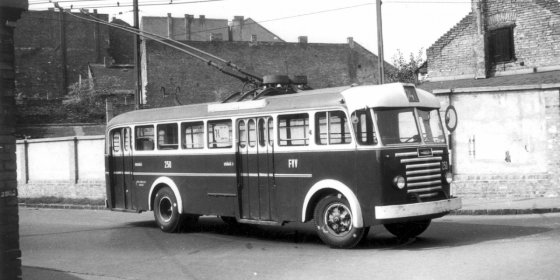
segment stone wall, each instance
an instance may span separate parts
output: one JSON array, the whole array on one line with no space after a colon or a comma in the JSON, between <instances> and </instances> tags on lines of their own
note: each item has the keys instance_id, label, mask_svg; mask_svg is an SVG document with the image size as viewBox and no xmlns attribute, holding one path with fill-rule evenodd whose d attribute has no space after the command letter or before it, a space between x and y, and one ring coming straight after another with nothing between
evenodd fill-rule
<instances>
[{"instance_id":1,"label":"stone wall","mask_svg":"<svg viewBox=\"0 0 560 280\"><path fill-rule=\"evenodd\" d=\"M459 116L459 125L454 134L454 147L453 151L455 180L455 194L465 197L487 198L559 196L560 192L560 127L560 92L558 88L544 89L537 87L530 89L526 87L522 89L505 91L501 89L462 89L450 96ZM439 93L445 109L449 103L449 93Z\"/></svg>"},{"instance_id":2,"label":"stone wall","mask_svg":"<svg viewBox=\"0 0 560 280\"><path fill-rule=\"evenodd\" d=\"M319 88L347 85L354 83L367 84L377 84L378 79L377 66L377 57L356 43L351 40L349 44L278 43L262 42L255 43L247 42L187 42L192 46L226 59L231 59L233 63L250 72L260 76L272 74L295 75L307 75L310 87ZM147 41L143 46L143 66L145 70L144 84L146 92L147 104L152 107L158 107L207 102L221 100L231 93L243 90L243 84L238 80L223 74L200 61L186 54L182 53L153 41Z\"/></svg>"},{"instance_id":3,"label":"stone wall","mask_svg":"<svg viewBox=\"0 0 560 280\"><path fill-rule=\"evenodd\" d=\"M104 135L98 136L69 137L31 140L17 140L17 147L17 179L19 187L20 198L30 198L48 196L67 198L77 198L100 199L105 198L104 140Z\"/></svg>"},{"instance_id":4,"label":"stone wall","mask_svg":"<svg viewBox=\"0 0 560 280\"><path fill-rule=\"evenodd\" d=\"M509 0L504 1L492 0L485 0L480 7L482 14L478 14L476 9L477 5L473 2L473 11L439 39L427 50L428 72L429 78L433 81L449 79L459 79L481 77L476 72L485 67L487 76L493 76L540 71L545 71L550 68L560 68L560 3L556 0L519 1ZM488 31L505 26L514 26L514 40L515 60L503 63L491 64L488 59L488 48L487 41ZM479 29L483 36L481 40L487 40L477 45L477 33ZM478 60L482 54L485 58L485 63L481 66Z\"/></svg>"}]
</instances>

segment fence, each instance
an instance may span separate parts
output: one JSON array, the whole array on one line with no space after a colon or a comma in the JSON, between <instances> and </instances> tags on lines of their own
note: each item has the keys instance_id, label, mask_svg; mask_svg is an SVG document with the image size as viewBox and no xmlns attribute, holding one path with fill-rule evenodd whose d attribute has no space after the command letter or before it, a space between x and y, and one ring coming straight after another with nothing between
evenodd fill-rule
<instances>
[{"instance_id":1,"label":"fence","mask_svg":"<svg viewBox=\"0 0 560 280\"><path fill-rule=\"evenodd\" d=\"M26 198L49 196L68 198L105 199L104 141L104 135L98 136L87 136L22 140L17 140L17 176L19 197Z\"/></svg>"}]
</instances>

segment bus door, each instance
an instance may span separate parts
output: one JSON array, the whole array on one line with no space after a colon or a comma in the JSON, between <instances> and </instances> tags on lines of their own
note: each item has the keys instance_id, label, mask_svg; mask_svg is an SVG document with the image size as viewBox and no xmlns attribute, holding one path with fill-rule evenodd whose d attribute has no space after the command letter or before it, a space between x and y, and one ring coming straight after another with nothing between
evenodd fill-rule
<instances>
[{"instance_id":1,"label":"bus door","mask_svg":"<svg viewBox=\"0 0 560 280\"><path fill-rule=\"evenodd\" d=\"M269 221L273 221L277 219L275 203L274 153L274 145L272 136L273 122L272 117L259 117L239 120L237 126L239 138L238 147L238 157L239 161L238 165L239 191L238 196L240 199L240 218L245 219Z\"/></svg>"},{"instance_id":2,"label":"bus door","mask_svg":"<svg viewBox=\"0 0 560 280\"><path fill-rule=\"evenodd\" d=\"M133 205L132 171L133 163L131 141L131 132L130 128L119 128L113 130L111 133L111 152L109 176L111 177L111 208L122 209L135 209L135 205Z\"/></svg>"}]
</instances>

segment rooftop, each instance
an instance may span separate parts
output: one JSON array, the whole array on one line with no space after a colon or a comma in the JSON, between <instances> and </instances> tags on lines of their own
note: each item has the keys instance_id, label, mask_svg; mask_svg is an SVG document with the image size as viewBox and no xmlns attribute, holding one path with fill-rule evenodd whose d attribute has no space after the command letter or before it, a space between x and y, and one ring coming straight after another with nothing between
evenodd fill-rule
<instances>
[{"instance_id":1,"label":"rooftop","mask_svg":"<svg viewBox=\"0 0 560 280\"><path fill-rule=\"evenodd\" d=\"M501 88L506 89L510 88L512 89L522 87L541 87L544 85L551 85L555 87L560 87L560 70L555 71L543 72L494 77L483 79L468 79L454 80L435 82L426 82L418 86L417 87L436 94L439 91L455 91L456 89L477 88Z\"/></svg>"}]
</instances>

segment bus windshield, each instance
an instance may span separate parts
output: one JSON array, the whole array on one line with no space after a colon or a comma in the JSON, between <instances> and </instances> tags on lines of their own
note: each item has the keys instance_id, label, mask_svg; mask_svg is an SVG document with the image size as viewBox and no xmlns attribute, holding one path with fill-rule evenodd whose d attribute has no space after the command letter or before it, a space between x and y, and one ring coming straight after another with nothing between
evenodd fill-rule
<instances>
[{"instance_id":1,"label":"bus windshield","mask_svg":"<svg viewBox=\"0 0 560 280\"><path fill-rule=\"evenodd\" d=\"M390 109L374 110L375 119L379 132L382 143L388 145L408 143L421 143L422 140L425 143L445 143L445 139L439 116L437 109L423 109L405 108L400 109ZM416 122L415 115L418 115L418 122Z\"/></svg>"}]
</instances>

